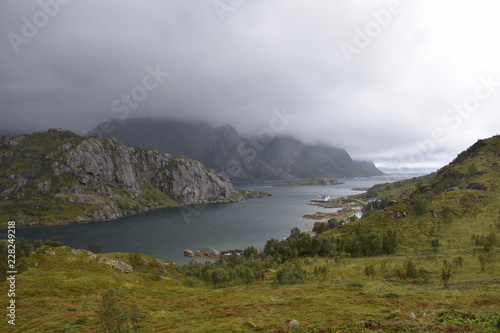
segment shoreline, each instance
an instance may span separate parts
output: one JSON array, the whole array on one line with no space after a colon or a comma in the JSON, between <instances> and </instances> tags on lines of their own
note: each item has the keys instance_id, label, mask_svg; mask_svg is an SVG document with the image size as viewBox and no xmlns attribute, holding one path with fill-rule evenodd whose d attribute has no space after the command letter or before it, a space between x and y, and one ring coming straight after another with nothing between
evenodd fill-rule
<instances>
[{"instance_id":1,"label":"shoreline","mask_svg":"<svg viewBox=\"0 0 500 333\"><path fill-rule=\"evenodd\" d=\"M245 191L245 195L241 196L241 200L236 201L218 202L209 202L186 205L175 205L167 207L161 207L149 209L143 211L127 214L123 214L119 216L112 218L107 219L87 220L83 220L79 221L75 220L67 220L52 222L32 222L28 223L16 221L16 227L21 228L32 228L47 227L67 225L76 224L88 224L102 222L107 222L130 216L138 215L150 212L178 208L197 206L204 205L211 205L233 203L242 202L251 199L264 198L272 196L270 193L264 191L238 190L241 191ZM9 229L7 225L0 225L0 231Z\"/></svg>"},{"instance_id":2,"label":"shoreline","mask_svg":"<svg viewBox=\"0 0 500 333\"><path fill-rule=\"evenodd\" d=\"M278 183L271 186L273 187L282 187L303 186L331 186L344 184L346 183L335 178L313 178L315 179L311 179L303 181L298 181L282 183Z\"/></svg>"}]
</instances>

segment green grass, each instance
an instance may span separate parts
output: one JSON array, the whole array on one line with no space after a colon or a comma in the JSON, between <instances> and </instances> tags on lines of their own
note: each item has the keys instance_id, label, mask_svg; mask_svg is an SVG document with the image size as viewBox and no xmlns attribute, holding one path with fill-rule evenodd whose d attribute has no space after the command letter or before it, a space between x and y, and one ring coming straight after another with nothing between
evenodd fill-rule
<instances>
[{"instance_id":1,"label":"green grass","mask_svg":"<svg viewBox=\"0 0 500 333\"><path fill-rule=\"evenodd\" d=\"M500 180L499 156L500 138L492 138L470 149L445 168L429 176L375 187L365 194L355 196L360 198L377 197L395 201L387 208L321 234L322 238L348 237L367 232L383 235L389 227L397 232L399 241L395 254L369 257L352 257L345 253L330 258L308 257L299 259L307 271L307 278L302 285L278 285L276 275L282 264L275 264L262 281L247 285L235 282L220 289L185 275L181 268L171 263L160 270L154 258L144 255L145 263L132 273L123 273L105 264L100 264L86 253L74 254L70 248L44 248L28 258L29 269L17 276L16 295L17 303L17 330L31 332L96 332L101 328L98 312L102 297L108 290L113 290L119 307L128 311L134 308L141 316L142 332L421 332L500 332L499 258L500 254L500 194L495 186ZM481 244L475 244L471 239L471 234L496 235L497 241L487 253ZM451 264L449 284L445 286L442 275L445 261ZM488 187L488 191L465 189L470 182L480 182ZM112 253L107 255L126 262L130 260L128 253ZM300 321L300 328L290 328L285 325L292 319ZM433 239L439 239L440 246L434 251L431 244ZM411 265L418 273L414 278L409 275ZM327 269L326 275L317 274L318 267ZM4 282L1 293L5 295L9 287ZM1 306L6 306L8 300L4 297ZM48 255L45 251L55 251L56 255ZM451 186L459 190L448 191Z\"/></svg>"},{"instance_id":2,"label":"green grass","mask_svg":"<svg viewBox=\"0 0 500 333\"><path fill-rule=\"evenodd\" d=\"M17 276L17 329L21 331L54 332L97 332L100 324L97 313L101 297L108 290L114 290L120 307L127 310L134 306L146 317L141 321L147 332L247 332L255 331L270 332L284 326L287 321L296 319L310 331L316 327L331 328L333 332L365 332L365 325L383 328L377 331L395 331L418 332L422 331L493 332L499 316L500 305L498 268L493 266L482 272L477 259L471 252L447 248L437 253L427 251L366 258L340 257L336 259L314 258L302 259L308 271L308 281L303 285L281 286L276 283L274 273L267 273L265 281L246 286L237 285L226 288L213 288L198 280L193 287L175 284L174 279L185 283L188 278L172 263L158 280L151 279L151 274L143 268L127 275L104 264L99 264L85 253L76 255L68 248L46 248L30 257L28 271ZM417 266L431 270L432 276L428 284L400 280L389 275L411 257ZM462 266L454 267L450 287L444 288L440 279L441 260L462 256ZM326 278L314 276L315 266L325 266L329 268ZM105 255L128 262L128 253L112 253ZM374 277L366 277L363 268L372 264L375 269ZM47 250L56 251L56 255L43 254ZM257 325L257 329L248 327L248 321ZM416 314L416 321L410 318L411 313ZM149 260L155 259L144 255Z\"/></svg>"}]
</instances>

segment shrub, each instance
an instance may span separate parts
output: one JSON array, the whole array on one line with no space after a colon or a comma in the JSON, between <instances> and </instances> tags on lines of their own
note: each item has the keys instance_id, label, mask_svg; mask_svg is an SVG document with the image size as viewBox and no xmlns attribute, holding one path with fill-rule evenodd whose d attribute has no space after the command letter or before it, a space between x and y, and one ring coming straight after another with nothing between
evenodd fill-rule
<instances>
[{"instance_id":1,"label":"shrub","mask_svg":"<svg viewBox=\"0 0 500 333\"><path fill-rule=\"evenodd\" d=\"M483 245L483 249L485 252L489 252L496 244L497 239L496 238L496 233L493 231L492 230L489 234L484 237Z\"/></svg>"},{"instance_id":2,"label":"shrub","mask_svg":"<svg viewBox=\"0 0 500 333\"><path fill-rule=\"evenodd\" d=\"M277 272L276 276L278 283L282 285L293 284L297 284L304 283L307 277L307 273L306 271L299 262L291 263L292 262L287 262L284 267Z\"/></svg>"},{"instance_id":3,"label":"shrub","mask_svg":"<svg viewBox=\"0 0 500 333\"><path fill-rule=\"evenodd\" d=\"M63 245L61 240L59 236L54 235L50 240L45 240L44 244L50 246L55 247L59 247Z\"/></svg>"},{"instance_id":4,"label":"shrub","mask_svg":"<svg viewBox=\"0 0 500 333\"><path fill-rule=\"evenodd\" d=\"M315 222L312 231L316 233L316 234L320 234L329 230L329 223L327 222Z\"/></svg>"},{"instance_id":5,"label":"shrub","mask_svg":"<svg viewBox=\"0 0 500 333\"><path fill-rule=\"evenodd\" d=\"M492 230L490 233L486 235L482 234L481 235L477 234L472 234L471 239L472 245L478 246L481 247L484 252L488 252L495 246L497 242L496 233Z\"/></svg>"},{"instance_id":6,"label":"shrub","mask_svg":"<svg viewBox=\"0 0 500 333\"><path fill-rule=\"evenodd\" d=\"M436 239L431 240L431 246L434 252L437 252L440 245L439 239L438 238L434 238Z\"/></svg>"},{"instance_id":7,"label":"shrub","mask_svg":"<svg viewBox=\"0 0 500 333\"><path fill-rule=\"evenodd\" d=\"M392 254L396 251L395 250L399 243L397 233L393 230L390 228L388 228L385 233L382 240L382 249L384 253L388 254Z\"/></svg>"},{"instance_id":8,"label":"shrub","mask_svg":"<svg viewBox=\"0 0 500 333\"><path fill-rule=\"evenodd\" d=\"M403 264L403 266L397 268L395 273L400 279L405 281L405 282L409 279L414 279L418 277L418 271L412 259L407 259Z\"/></svg>"},{"instance_id":9,"label":"shrub","mask_svg":"<svg viewBox=\"0 0 500 333\"><path fill-rule=\"evenodd\" d=\"M102 251L101 246L97 245L93 243L92 243L88 245L88 250L94 253L101 253Z\"/></svg>"},{"instance_id":10,"label":"shrub","mask_svg":"<svg viewBox=\"0 0 500 333\"><path fill-rule=\"evenodd\" d=\"M29 242L24 238L21 237L17 238L15 242L16 258L21 258L28 257L29 253L33 250L33 246L29 244Z\"/></svg>"},{"instance_id":11,"label":"shrub","mask_svg":"<svg viewBox=\"0 0 500 333\"><path fill-rule=\"evenodd\" d=\"M373 265L369 265L364 267L364 272L365 276L373 278L376 273L375 268Z\"/></svg>"},{"instance_id":12,"label":"shrub","mask_svg":"<svg viewBox=\"0 0 500 333\"><path fill-rule=\"evenodd\" d=\"M443 260L443 267L441 271L441 278L443 282L445 288L448 288L449 284L449 281L452 275L452 267L451 263L448 262L448 260Z\"/></svg>"},{"instance_id":13,"label":"shrub","mask_svg":"<svg viewBox=\"0 0 500 333\"><path fill-rule=\"evenodd\" d=\"M314 269L314 274L316 277L320 277L324 280L326 279L329 271L329 269L327 265L322 265L324 266L315 266Z\"/></svg>"},{"instance_id":14,"label":"shrub","mask_svg":"<svg viewBox=\"0 0 500 333\"><path fill-rule=\"evenodd\" d=\"M210 274L211 282L216 286L222 286L227 287L231 279L227 271L222 268L217 268L213 270L212 270Z\"/></svg>"},{"instance_id":15,"label":"shrub","mask_svg":"<svg viewBox=\"0 0 500 333\"><path fill-rule=\"evenodd\" d=\"M334 218L332 218L328 220L328 223L329 229L332 229L337 227L341 225L342 225L342 221L340 221Z\"/></svg>"},{"instance_id":16,"label":"shrub","mask_svg":"<svg viewBox=\"0 0 500 333\"><path fill-rule=\"evenodd\" d=\"M463 265L463 258L460 256L453 258L453 264L457 267L462 267Z\"/></svg>"},{"instance_id":17,"label":"shrub","mask_svg":"<svg viewBox=\"0 0 500 333\"><path fill-rule=\"evenodd\" d=\"M135 252L129 254L129 261L131 266L135 269L141 268L145 266L146 262L141 254L137 252Z\"/></svg>"},{"instance_id":18,"label":"shrub","mask_svg":"<svg viewBox=\"0 0 500 333\"><path fill-rule=\"evenodd\" d=\"M419 195L417 196L416 196L414 200L413 211L416 215L421 216L425 214L428 210L428 203L426 199L419 196Z\"/></svg>"},{"instance_id":19,"label":"shrub","mask_svg":"<svg viewBox=\"0 0 500 333\"><path fill-rule=\"evenodd\" d=\"M479 263L480 261L481 271L485 271L487 266L488 265L493 263L494 261L494 257L492 253L483 253L478 256Z\"/></svg>"},{"instance_id":20,"label":"shrub","mask_svg":"<svg viewBox=\"0 0 500 333\"><path fill-rule=\"evenodd\" d=\"M330 240L331 239L321 238L315 238L312 242L312 251L314 255L324 256L328 256L332 255L333 251L333 246Z\"/></svg>"},{"instance_id":21,"label":"shrub","mask_svg":"<svg viewBox=\"0 0 500 333\"><path fill-rule=\"evenodd\" d=\"M254 246L250 246L250 247L245 248L242 255L244 255L242 256L248 259L251 258L258 258L258 251Z\"/></svg>"},{"instance_id":22,"label":"shrub","mask_svg":"<svg viewBox=\"0 0 500 333\"><path fill-rule=\"evenodd\" d=\"M382 243L378 234L374 233L362 233L360 230L356 237L347 238L344 243L344 251L354 256L362 255L367 256L373 256L378 255L382 253Z\"/></svg>"},{"instance_id":23,"label":"shrub","mask_svg":"<svg viewBox=\"0 0 500 333\"><path fill-rule=\"evenodd\" d=\"M449 223L453 220L452 219L454 213L452 209L447 206L445 207L444 207L440 213L442 218L444 222L445 223Z\"/></svg>"},{"instance_id":24,"label":"shrub","mask_svg":"<svg viewBox=\"0 0 500 333\"><path fill-rule=\"evenodd\" d=\"M101 328L103 332L117 333L128 332L140 332L142 327L141 320L145 318L144 314L138 312L136 308L132 306L131 311L127 311L119 307L114 294L113 290L108 290L102 297L98 309L98 313L101 324Z\"/></svg>"},{"instance_id":25,"label":"shrub","mask_svg":"<svg viewBox=\"0 0 500 333\"><path fill-rule=\"evenodd\" d=\"M430 271L425 268L422 267L418 269L417 274L418 278L420 279L421 283L426 284L426 285L430 283L431 278L432 274Z\"/></svg>"},{"instance_id":26,"label":"shrub","mask_svg":"<svg viewBox=\"0 0 500 333\"><path fill-rule=\"evenodd\" d=\"M45 243L41 240L35 240L33 243L33 247L35 250L42 247L44 244Z\"/></svg>"}]
</instances>

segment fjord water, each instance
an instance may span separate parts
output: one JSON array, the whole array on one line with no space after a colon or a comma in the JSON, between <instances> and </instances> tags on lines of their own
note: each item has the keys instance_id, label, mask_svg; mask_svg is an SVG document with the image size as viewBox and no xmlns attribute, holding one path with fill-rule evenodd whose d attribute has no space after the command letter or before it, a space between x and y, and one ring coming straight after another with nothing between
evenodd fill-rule
<instances>
[{"instance_id":1,"label":"fjord water","mask_svg":"<svg viewBox=\"0 0 500 333\"><path fill-rule=\"evenodd\" d=\"M63 244L75 248L85 249L91 243L101 246L103 252L138 252L150 254L162 259L174 261L179 264L187 263L189 259L183 256L183 250L188 249L196 250L209 249L227 250L232 249L242 249L251 245L261 249L269 238L281 239L288 236L292 228L297 227L303 230L311 230L314 224L314 220L303 219L303 215L321 211L320 207L308 205L311 199L323 194L333 198L360 193L352 188L367 188L379 183L384 183L417 176L405 174L402 175L389 175L365 178L342 179L346 184L323 186L271 187L272 183L253 183L237 184L237 188L266 191L272 193L272 197L252 199L242 202L166 209L120 218L112 221L65 225L48 227L18 228L18 237L24 237L31 242L37 239L47 239L55 235L60 236Z\"/></svg>"}]
</instances>

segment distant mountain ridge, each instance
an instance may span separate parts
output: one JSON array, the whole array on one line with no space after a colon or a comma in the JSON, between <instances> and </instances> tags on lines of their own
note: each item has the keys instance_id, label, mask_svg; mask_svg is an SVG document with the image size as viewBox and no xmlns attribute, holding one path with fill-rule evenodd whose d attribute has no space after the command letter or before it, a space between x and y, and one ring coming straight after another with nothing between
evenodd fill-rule
<instances>
[{"instance_id":1,"label":"distant mountain ridge","mask_svg":"<svg viewBox=\"0 0 500 333\"><path fill-rule=\"evenodd\" d=\"M255 181L304 179L322 177L357 177L379 175L383 174L372 162L360 161L354 161L344 149L329 146L324 144L308 145L292 137L275 137L268 143L261 142L257 139L245 138L239 135L237 131L229 125L214 127L204 123L171 120L129 119L123 121L115 120L111 126L112 130L108 135L117 139L127 145L147 149L152 149L175 155L183 155L199 161L210 168L234 181Z\"/></svg>"}]
</instances>

